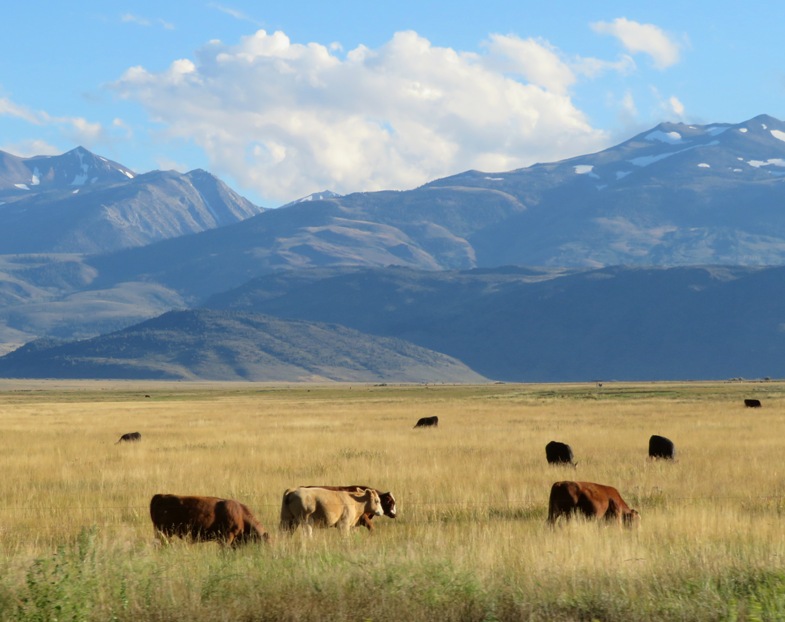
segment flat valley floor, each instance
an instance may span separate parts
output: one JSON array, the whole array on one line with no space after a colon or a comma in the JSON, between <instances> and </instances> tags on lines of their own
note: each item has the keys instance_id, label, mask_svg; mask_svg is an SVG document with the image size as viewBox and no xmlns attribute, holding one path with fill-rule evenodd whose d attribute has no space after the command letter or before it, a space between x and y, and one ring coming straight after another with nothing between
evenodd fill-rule
<instances>
[{"instance_id":1,"label":"flat valley floor","mask_svg":"<svg viewBox=\"0 0 785 622\"><path fill-rule=\"evenodd\" d=\"M785 382L625 383L542 385L272 385L243 383L25 382L0 380L0 619L5 620L452 620L738 620L785 619ZM214 543L173 542L165 546L153 535L148 502L156 492L231 497L246 503L272 536L272 543L231 550ZM365 484L396 494L399 518L376 517L374 533L357 528L345 537L335 530L316 530L313 539L278 533L281 496L288 487L313 484ZM566 478L613 485L642 516L640 529L631 531L584 520L546 526L548 496L552 483ZM653 433L671 438L676 446L676 461L652 461L647 457L648 439ZM544 447L551 439L570 444L577 467L549 466ZM419 417L438 415L439 428L413 429ZM116 443L122 434L139 431L141 442ZM744 408L745 398L761 399L762 408Z\"/></svg>"}]
</instances>

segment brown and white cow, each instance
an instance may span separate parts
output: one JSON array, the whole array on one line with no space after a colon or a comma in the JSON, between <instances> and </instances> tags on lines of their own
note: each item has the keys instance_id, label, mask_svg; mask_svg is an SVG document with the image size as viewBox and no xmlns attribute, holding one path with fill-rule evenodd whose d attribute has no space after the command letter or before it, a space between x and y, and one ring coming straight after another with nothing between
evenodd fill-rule
<instances>
[{"instance_id":1,"label":"brown and white cow","mask_svg":"<svg viewBox=\"0 0 785 622\"><path fill-rule=\"evenodd\" d=\"M157 534L164 540L172 536L189 537L195 541L216 540L228 546L234 546L251 541L269 541L269 535L255 517L247 506L236 500L205 496L182 496L170 494L157 494L152 497L150 504L150 515Z\"/></svg>"},{"instance_id":2,"label":"brown and white cow","mask_svg":"<svg viewBox=\"0 0 785 622\"><path fill-rule=\"evenodd\" d=\"M351 527L357 524L363 514L370 513L379 516L383 514L382 504L377 491L369 488L354 492L317 488L299 487L286 490L282 499L280 527L283 531L293 532L301 524L307 536L312 536L313 526L337 528L347 534Z\"/></svg>"},{"instance_id":3,"label":"brown and white cow","mask_svg":"<svg viewBox=\"0 0 785 622\"><path fill-rule=\"evenodd\" d=\"M384 515L390 518L396 518L397 512L395 499L392 492L382 492L369 486L363 485L329 486L328 485L316 486L303 486L303 488L322 488L329 490L352 492L361 492L367 489L375 490L378 494L380 499ZM373 530L372 520L376 514L369 512L365 512L360 516L356 525L366 527L369 531Z\"/></svg>"},{"instance_id":4,"label":"brown and white cow","mask_svg":"<svg viewBox=\"0 0 785 622\"><path fill-rule=\"evenodd\" d=\"M548 521L552 526L561 515L567 520L579 512L587 518L602 518L630 527L639 525L641 515L635 510L630 508L616 489L610 486L589 482L561 481L553 484L550 492Z\"/></svg>"}]
</instances>

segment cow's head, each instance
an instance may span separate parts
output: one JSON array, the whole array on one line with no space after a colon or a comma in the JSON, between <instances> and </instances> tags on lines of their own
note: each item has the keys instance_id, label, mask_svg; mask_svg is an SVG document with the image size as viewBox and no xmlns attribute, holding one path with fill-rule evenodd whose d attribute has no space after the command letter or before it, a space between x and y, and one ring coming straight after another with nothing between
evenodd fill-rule
<instances>
[{"instance_id":1,"label":"cow's head","mask_svg":"<svg viewBox=\"0 0 785 622\"><path fill-rule=\"evenodd\" d=\"M366 505L366 511L375 514L376 516L380 516L384 514L384 510L380 498L379 493L374 489L367 489L366 494L369 494L369 499Z\"/></svg>"},{"instance_id":2,"label":"cow's head","mask_svg":"<svg viewBox=\"0 0 785 622\"><path fill-rule=\"evenodd\" d=\"M396 502L394 497L391 492L385 492L379 494L384 514L390 518L396 518Z\"/></svg>"},{"instance_id":3,"label":"cow's head","mask_svg":"<svg viewBox=\"0 0 785 622\"><path fill-rule=\"evenodd\" d=\"M622 517L624 526L630 528L635 528L639 527L641 518L639 512L633 509L630 509L629 512L625 512Z\"/></svg>"}]
</instances>

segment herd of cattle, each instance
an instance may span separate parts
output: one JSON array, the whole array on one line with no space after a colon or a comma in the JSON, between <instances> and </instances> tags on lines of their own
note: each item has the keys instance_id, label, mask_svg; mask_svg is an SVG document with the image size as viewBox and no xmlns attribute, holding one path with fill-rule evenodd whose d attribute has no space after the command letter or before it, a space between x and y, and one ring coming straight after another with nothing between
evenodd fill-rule
<instances>
[{"instance_id":1,"label":"herd of cattle","mask_svg":"<svg viewBox=\"0 0 785 622\"><path fill-rule=\"evenodd\" d=\"M246 505L236 500L205 496L184 496L169 494L155 494L150 501L150 514L156 534L165 541L174 536L195 540L216 540L231 546L253 541L268 542L271 537ZM291 534L300 526L307 535L312 536L313 527L336 527L345 533L358 525L373 531L372 519L377 516L396 517L396 502L392 492L383 492L366 485L345 486L302 486L285 490L283 495L280 514L280 531ZM616 488L591 482L575 481L558 481L551 486L547 522L553 526L561 516L566 520L576 515L600 519L630 527L640 524L640 514L624 501ZM567 443L552 441L545 446L547 463L555 465L576 465L572 448ZM649 440L648 456L652 459L675 460L675 445L669 438L653 434ZM438 416L420 418L414 427L438 427ZM141 441L139 431L122 435L116 443ZM744 399L745 407L761 407L758 399Z\"/></svg>"}]
</instances>

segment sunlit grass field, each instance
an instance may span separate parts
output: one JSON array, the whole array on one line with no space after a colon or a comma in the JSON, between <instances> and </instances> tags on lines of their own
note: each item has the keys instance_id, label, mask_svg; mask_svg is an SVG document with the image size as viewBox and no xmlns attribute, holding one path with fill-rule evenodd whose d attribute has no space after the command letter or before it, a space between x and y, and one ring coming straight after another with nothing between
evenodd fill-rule
<instances>
[{"instance_id":1,"label":"sunlit grass field","mask_svg":"<svg viewBox=\"0 0 785 622\"><path fill-rule=\"evenodd\" d=\"M785 384L777 382L443 386L277 386L256 384L120 383L1 383L0 391L0 620L748 620L785 618ZM159 545L148 515L149 498L158 492L232 497L247 503L274 538L272 544L226 550L216 543ZM316 530L312 540L278 534L280 499L285 488L309 484L367 484L396 494L399 518L377 517L373 535L357 528L346 538L336 530ZM614 485L643 518L637 532L580 520L552 529L545 524L550 484L565 478ZM550 439L570 443L575 453L577 468L548 466L543 448ZM652 433L667 436L676 443L676 462L648 461L647 444ZM419 416L439 415L439 429L412 429ZM114 444L123 432L141 431L140 443ZM743 408L744 397L759 397L762 409Z\"/></svg>"}]
</instances>

